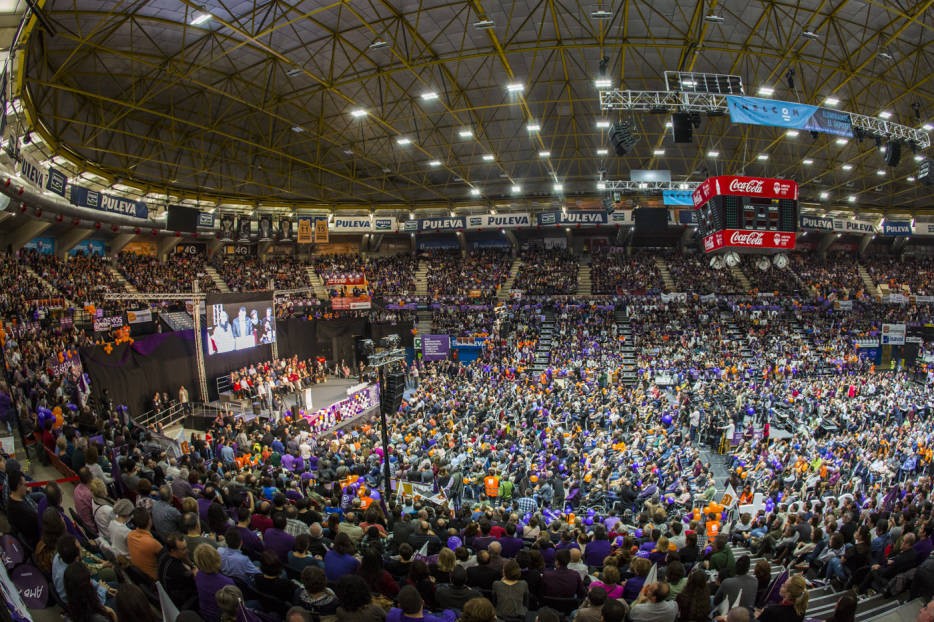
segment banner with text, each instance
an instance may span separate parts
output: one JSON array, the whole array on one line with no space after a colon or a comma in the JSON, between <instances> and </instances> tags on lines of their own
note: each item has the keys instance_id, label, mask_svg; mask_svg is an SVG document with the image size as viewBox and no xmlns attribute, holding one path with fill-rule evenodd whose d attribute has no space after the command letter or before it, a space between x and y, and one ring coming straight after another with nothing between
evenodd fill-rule
<instances>
[{"instance_id":1,"label":"banner with text","mask_svg":"<svg viewBox=\"0 0 934 622\"><path fill-rule=\"evenodd\" d=\"M427 361L443 360L447 359L450 353L450 335L429 335L427 334L422 336L421 342L423 359Z\"/></svg>"},{"instance_id":2,"label":"banner with text","mask_svg":"<svg viewBox=\"0 0 934 622\"><path fill-rule=\"evenodd\" d=\"M331 233L354 233L385 232L387 233L396 231L396 219L393 217L358 217L334 216L330 226Z\"/></svg>"},{"instance_id":3,"label":"banner with text","mask_svg":"<svg viewBox=\"0 0 934 622\"><path fill-rule=\"evenodd\" d=\"M883 235L888 236L908 236L912 235L912 225L911 221L890 221L886 220L883 224Z\"/></svg>"},{"instance_id":4,"label":"banner with text","mask_svg":"<svg viewBox=\"0 0 934 622\"><path fill-rule=\"evenodd\" d=\"M665 190L663 193L663 201L665 206L693 206L692 193L690 190Z\"/></svg>"},{"instance_id":5,"label":"banner with text","mask_svg":"<svg viewBox=\"0 0 934 622\"><path fill-rule=\"evenodd\" d=\"M466 217L467 229L510 228L530 227L532 222L530 214L526 213L507 213L503 214L496 214L474 215Z\"/></svg>"},{"instance_id":6,"label":"banner with text","mask_svg":"<svg viewBox=\"0 0 934 622\"><path fill-rule=\"evenodd\" d=\"M125 198L111 196L79 186L72 186L70 202L74 205L127 216L145 220L148 216L148 208L145 203Z\"/></svg>"},{"instance_id":7,"label":"banner with text","mask_svg":"<svg viewBox=\"0 0 934 622\"><path fill-rule=\"evenodd\" d=\"M727 105L732 123L739 123L799 129L849 137L854 136L849 115L845 112L805 104L744 96L727 96Z\"/></svg>"},{"instance_id":8,"label":"banner with text","mask_svg":"<svg viewBox=\"0 0 934 622\"><path fill-rule=\"evenodd\" d=\"M540 226L566 226L570 225L591 226L607 225L608 221L608 214L604 211L569 211L563 212L559 211L549 212L545 212L537 214L537 224Z\"/></svg>"}]
</instances>

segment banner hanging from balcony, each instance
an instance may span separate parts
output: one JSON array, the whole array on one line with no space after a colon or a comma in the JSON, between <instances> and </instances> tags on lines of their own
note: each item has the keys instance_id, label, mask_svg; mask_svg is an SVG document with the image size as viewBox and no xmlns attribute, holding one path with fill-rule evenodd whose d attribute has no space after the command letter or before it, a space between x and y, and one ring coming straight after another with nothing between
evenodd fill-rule
<instances>
[{"instance_id":1,"label":"banner hanging from balcony","mask_svg":"<svg viewBox=\"0 0 934 622\"><path fill-rule=\"evenodd\" d=\"M74 205L126 216L138 218L144 220L148 218L148 208L145 203L125 198L111 196L79 186L72 185L70 202Z\"/></svg>"}]
</instances>

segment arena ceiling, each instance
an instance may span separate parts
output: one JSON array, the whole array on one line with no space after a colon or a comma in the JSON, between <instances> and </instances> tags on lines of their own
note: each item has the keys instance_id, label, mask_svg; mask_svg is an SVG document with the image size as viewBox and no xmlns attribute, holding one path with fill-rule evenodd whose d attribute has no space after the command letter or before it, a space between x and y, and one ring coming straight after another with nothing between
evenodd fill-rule
<instances>
[{"instance_id":1,"label":"arena ceiling","mask_svg":"<svg viewBox=\"0 0 934 622\"><path fill-rule=\"evenodd\" d=\"M603 56L614 89L664 90L664 70L739 74L749 96L768 86L774 98L816 104L837 97L839 109L875 116L886 110L896 122L915 127L934 121L934 0L817 0L680 2L673 0L470 0L223 0L47 0L43 11L55 34L34 20L20 54L17 87L31 125L52 152L71 160L79 170L90 170L145 192L190 193L221 202L348 205L457 204L514 197L547 201L569 197L594 197L600 169L611 179L629 179L631 169L669 169L674 181L699 180L711 173L740 173L796 178L802 185L802 198L853 208L920 209L934 206L932 189L910 181L919 166L910 149L904 149L899 167L887 169L872 139L838 144L832 135L788 137L783 129L731 124L728 117L704 118L692 144L673 144L667 115L601 112L595 82ZM642 139L625 158L599 155L610 144L598 120L634 120ZM607 20L592 17L597 9L610 12ZM787 83L788 70L794 70L794 90Z\"/></svg>"}]
</instances>

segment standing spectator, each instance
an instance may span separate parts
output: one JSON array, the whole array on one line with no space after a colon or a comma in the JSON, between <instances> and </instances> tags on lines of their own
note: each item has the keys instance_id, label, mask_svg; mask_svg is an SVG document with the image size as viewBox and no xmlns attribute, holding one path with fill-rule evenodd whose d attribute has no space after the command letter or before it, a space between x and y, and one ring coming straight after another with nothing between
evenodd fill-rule
<instances>
[{"instance_id":1,"label":"standing spectator","mask_svg":"<svg viewBox=\"0 0 934 622\"><path fill-rule=\"evenodd\" d=\"M131 563L139 568L154 580L158 580L158 556L164 547L151 535L151 519L148 511L138 506L133 512L133 521L136 528L127 535L127 547Z\"/></svg>"}]
</instances>

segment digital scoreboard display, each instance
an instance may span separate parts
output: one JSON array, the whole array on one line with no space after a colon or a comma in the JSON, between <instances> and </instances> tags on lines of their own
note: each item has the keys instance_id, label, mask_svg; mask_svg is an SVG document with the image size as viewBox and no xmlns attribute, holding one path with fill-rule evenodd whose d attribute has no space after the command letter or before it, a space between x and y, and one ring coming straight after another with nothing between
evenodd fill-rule
<instances>
[{"instance_id":1,"label":"digital scoreboard display","mask_svg":"<svg viewBox=\"0 0 934 622\"><path fill-rule=\"evenodd\" d=\"M798 222L798 186L793 180L729 176L708 178L694 191L692 196L697 214L698 226L704 241L705 252L710 252L724 248L741 248L769 250L793 248Z\"/></svg>"}]
</instances>

